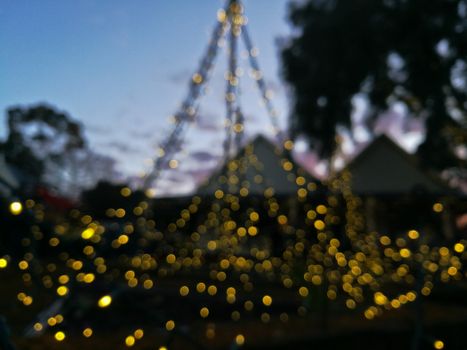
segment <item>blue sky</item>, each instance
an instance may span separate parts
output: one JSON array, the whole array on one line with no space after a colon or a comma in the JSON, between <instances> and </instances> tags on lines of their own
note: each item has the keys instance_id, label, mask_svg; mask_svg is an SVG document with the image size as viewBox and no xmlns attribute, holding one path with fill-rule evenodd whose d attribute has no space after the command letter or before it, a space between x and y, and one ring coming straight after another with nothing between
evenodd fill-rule
<instances>
[{"instance_id":1,"label":"blue sky","mask_svg":"<svg viewBox=\"0 0 467 350\"><path fill-rule=\"evenodd\" d=\"M144 169L144 160L153 156L154 148L168 129L168 116L174 113L186 93L188 81L195 70L208 42L216 17L217 10L225 3L219 0L140 0L134 1L112 0L43 0L39 1L3 0L0 10L0 108L3 114L10 105L28 105L45 102L65 111L84 124L91 147L99 152L111 155L118 160L120 169L127 175L136 174ZM289 27L286 20L287 0L244 0L250 33L260 52L259 59L267 81L276 93L275 103L281 113L281 120L284 126L288 108L279 76L280 66L275 39L289 35ZM225 84L222 78L227 63L223 52L217 60L218 68L213 76L210 93L204 97L201 112L205 123L222 123L224 112L221 93ZM267 122L266 114L258 106L258 96L251 82L242 85L242 96L249 125L249 135L264 129ZM200 138L195 128L188 136L187 146L197 150L208 149L220 153L222 137L218 131ZM0 123L0 136L5 137L5 122Z\"/></svg>"}]
</instances>

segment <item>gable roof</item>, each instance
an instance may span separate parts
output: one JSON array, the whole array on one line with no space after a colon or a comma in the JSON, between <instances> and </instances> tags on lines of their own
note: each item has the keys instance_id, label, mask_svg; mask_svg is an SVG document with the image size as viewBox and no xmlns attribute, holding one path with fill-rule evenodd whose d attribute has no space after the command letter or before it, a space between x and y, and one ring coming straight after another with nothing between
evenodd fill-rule
<instances>
[{"instance_id":1,"label":"gable roof","mask_svg":"<svg viewBox=\"0 0 467 350\"><path fill-rule=\"evenodd\" d=\"M258 135L255 139L246 145L233 157L224 163L204 184L199 187L197 193L201 195L212 195L217 189L226 187L218 181L222 176L228 174L228 166L231 161L237 161L245 165L241 175L238 171L233 172L239 177L239 183L246 182L249 186L248 191L249 195L263 195L265 190L270 187L274 189L274 194L285 196L296 195L298 187L295 182L296 176L302 176L309 181L318 182L296 164L288 153L282 150L262 135ZM283 166L285 162L289 162L293 165L291 171L286 171Z\"/></svg>"},{"instance_id":2,"label":"gable roof","mask_svg":"<svg viewBox=\"0 0 467 350\"><path fill-rule=\"evenodd\" d=\"M346 168L352 174L352 189L355 194L408 194L416 192L435 195L441 195L452 194L453 190L436 175L428 172L420 167L417 157L410 154L397 145L394 141L384 134L382 134L373 141L348 164Z\"/></svg>"}]
</instances>

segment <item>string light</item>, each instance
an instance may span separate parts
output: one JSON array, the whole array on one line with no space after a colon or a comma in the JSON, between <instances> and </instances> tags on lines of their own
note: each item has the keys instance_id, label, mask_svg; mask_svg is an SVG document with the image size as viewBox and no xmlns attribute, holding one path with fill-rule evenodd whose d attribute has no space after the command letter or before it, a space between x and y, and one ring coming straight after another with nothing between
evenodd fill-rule
<instances>
[{"instance_id":1,"label":"string light","mask_svg":"<svg viewBox=\"0 0 467 350\"><path fill-rule=\"evenodd\" d=\"M189 274L196 271L191 278L201 278L177 287L181 299L204 298L196 311L198 317L209 320L206 332L208 340L216 336L215 328L211 322L215 315L211 302L223 303L234 310L229 314L234 322L248 315L267 324L281 307L272 292L260 286L275 283L296 296L296 315L303 316L307 311L304 302L315 286L321 286L324 298L341 303L350 309L360 310L366 319L373 320L386 310L397 309L431 293L436 284L464 279L465 239L448 247L430 246L430 242L422 242L423 233L411 228L399 236L389 237L376 232L366 232L361 199L352 193L350 185L351 176L345 172L329 182L329 195L318 203L309 195L318 187L301 172L285 151L293 151L293 142L285 139L277 151L277 165L295 190L288 204L281 199L253 145L245 147L235 159L230 159L224 170L212 178L214 188L207 200L195 195L185 209L181 209L174 220L165 224L158 221L158 214L147 200L128 208L108 208L105 220L117 222L119 231L115 234L97 219L76 210L71 212L72 223L65 220L56 225L55 236L77 237L83 245L74 251L60 253L58 260L44 263L36 260L32 250L11 264L12 268L18 266L25 288L37 283L30 275L36 265L42 263L39 281L47 291L60 296L68 295L75 284L81 285L85 283L109 286L110 282L124 284L126 289L142 286L147 289L164 284L164 280L180 273ZM218 13L218 21L211 44L198 72L192 76L189 97L174 119L175 130L161 147L156 167L179 165L174 155L182 136L182 125L196 116L197 106L196 101L208 79L212 63L221 39L231 27L233 37L243 36L247 42L250 60L259 54L247 37L243 9L223 10ZM28 209L33 213L34 223L30 229L31 238L40 241L43 236L40 224L44 222L44 208L38 203L32 203ZM271 95L264 85L263 76L256 62L253 66L254 74L272 118L273 127L279 131L270 99ZM238 101L239 68L234 63L227 74L232 106ZM243 133L245 128L240 111L233 107L232 121L229 125L229 135ZM126 346L133 346L144 334L144 330L132 328L125 340ZM176 315L164 318L160 325L170 332L181 322ZM269 231L285 239L280 246L274 248L263 228L267 226ZM29 306L34 302L25 289L16 295L21 306ZM421 290L412 290L419 266L423 267L424 276ZM104 295L96 302L99 308L110 307L112 295ZM280 310L280 322L287 322L295 315L289 310ZM54 315L47 320L49 327L57 327L64 316ZM0 269L9 267L10 256L0 257ZM244 334L236 334L235 343L241 347L245 341ZM255 190L254 185L263 193L250 202L249 197ZM128 187L119 192L125 199L133 194ZM436 202L432 208L436 213L445 210L441 203ZM57 341L65 340L65 333L60 331L54 334ZM87 339L94 334L90 327L81 332ZM333 228L343 224L345 231L342 237ZM439 340L432 343L435 348L444 348L444 343ZM41 323L34 323L34 331L42 331L44 327ZM388 283L395 286L387 291L383 290ZM252 310L261 309L256 317ZM343 214L339 213L341 206L346 210ZM128 249L133 243L137 249ZM52 247L54 241L47 240Z\"/></svg>"}]
</instances>

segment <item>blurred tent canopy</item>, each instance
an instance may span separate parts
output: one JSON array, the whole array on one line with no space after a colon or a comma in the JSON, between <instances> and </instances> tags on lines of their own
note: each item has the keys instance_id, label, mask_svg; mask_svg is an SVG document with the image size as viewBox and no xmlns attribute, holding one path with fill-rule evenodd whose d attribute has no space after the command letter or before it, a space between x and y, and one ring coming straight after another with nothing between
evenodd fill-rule
<instances>
[{"instance_id":1,"label":"blurred tent canopy","mask_svg":"<svg viewBox=\"0 0 467 350\"><path fill-rule=\"evenodd\" d=\"M463 0L335 0L331 1L309 0L304 2L293 3L290 7L290 20L296 33L283 47L282 56L284 64L283 75L292 88L294 101L291 119L291 126L293 137L304 136L309 140L311 148L317 151L321 157L328 158L336 148L337 128L343 127L352 134L352 114L355 110L354 96L363 96L367 102L365 124L371 134L372 125L380 114L399 103L409 118L422 118L425 122L426 132L424 140L418 148L417 152L425 166L438 170L453 169L465 169L466 159L463 155L467 141L467 1Z\"/></svg>"},{"instance_id":2,"label":"blurred tent canopy","mask_svg":"<svg viewBox=\"0 0 467 350\"><path fill-rule=\"evenodd\" d=\"M276 145L262 135L258 135L237 152L235 156L228 160L197 190L197 194L204 196L212 195L219 187L218 178L221 176L228 176L230 170L229 165L236 162L240 164L243 172L241 180L249 185L248 192L249 196L263 196L265 192L268 188L272 188L277 196L293 197L296 195L297 187L295 180L289 176L290 172L284 169L285 163L289 161L289 165L293 170L289 170L297 172L296 177L302 176L306 177L306 182L318 182L318 180L312 177L297 165L289 153L285 152L282 154L280 149L275 146Z\"/></svg>"}]
</instances>

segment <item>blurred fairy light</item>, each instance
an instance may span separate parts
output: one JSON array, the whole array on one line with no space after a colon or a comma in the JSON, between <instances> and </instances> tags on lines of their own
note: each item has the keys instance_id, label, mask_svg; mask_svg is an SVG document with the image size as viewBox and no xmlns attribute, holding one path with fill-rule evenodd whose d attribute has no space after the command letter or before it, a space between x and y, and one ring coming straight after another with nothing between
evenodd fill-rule
<instances>
[{"instance_id":1,"label":"blurred fairy light","mask_svg":"<svg viewBox=\"0 0 467 350\"><path fill-rule=\"evenodd\" d=\"M225 98L227 112L225 125L226 137L224 143L224 160L233 154L234 146L237 150L241 147L244 130L244 120L239 101L239 84L240 78L243 74L243 68L238 66L238 47L242 38L246 49L244 58L248 59L251 69L250 75L255 81L261 96L262 105L266 108L271 121L270 129L280 144L284 141L284 136L280 129L277 110L272 106L273 91L267 87L257 60L259 49L253 45L246 27L248 20L244 13L244 7L241 1L234 1L227 1L226 7L217 11L217 23L212 34L211 39L205 54L202 58L198 70L192 75L188 93L178 112L170 117L170 123L174 126L158 148L157 155L151 166L152 170L143 175L143 187L145 191L154 187L161 173L165 168L174 169L179 167L178 160L174 157L176 153L183 149L182 144L187 125L196 120L199 106L199 99L208 87L208 83L219 48L225 48L228 56L229 67L225 74L225 78L227 82Z\"/></svg>"},{"instance_id":2,"label":"blurred fairy light","mask_svg":"<svg viewBox=\"0 0 467 350\"><path fill-rule=\"evenodd\" d=\"M270 324L276 315L284 324L294 317L304 317L308 311L307 303L315 290L323 291L323 298L358 312L370 321L391 310L397 310L431 294L436 284L460 281L465 278L464 264L466 240L461 240L441 246L430 244L423 230L410 227L399 235L390 236L374 231L366 232L362 199L353 194L351 188L351 174L344 171L328 182L326 196L315 195L322 189L289 157L295 146L292 140L280 137L278 145L273 151L277 158L277 166L293 189L292 195L285 202L271 183L267 167L259 157L254 144L248 145L234 158L226 158L225 170L212 177L212 192L207 196L194 195L183 208L178 208L173 221L161 223L150 199L134 197L136 193L126 187L119 190L119 200L125 201L105 210L101 219L76 209L71 210L67 219L53 226L53 237L47 241L51 249L60 249L60 242L71 238L78 249L60 252L56 260L44 262L37 259L31 241L44 239L41 227L46 220L45 209L39 202L25 202L32 215L29 241L21 241L28 252L16 260L7 255L0 259L0 269L18 269L25 288L17 292L16 298L21 308L36 304L28 288L42 286L52 295L62 301L80 286L117 286L126 290L139 290L154 296L156 288L169 278L177 302L199 300L193 316L205 321L205 338L212 339L217 337L215 314L226 306L233 308L227 315L234 323L247 317ZM246 31L243 9L229 7L217 13L219 21L201 68L191 78L191 95L174 119L177 130L161 147L156 165L175 168L181 165L174 156L182 135L182 124L196 116L196 104L191 100L200 94L199 86L205 86L217 48L233 19L233 37L245 35ZM228 148L239 145L235 138L244 132L245 125L235 105L239 98L237 89L241 72L234 63L225 74L232 120L225 124L227 133L232 138ZM186 326L181 315L161 312L160 327L173 334ZM132 326L119 341L131 348L140 339L150 337L150 331ZM34 321L33 328L38 333L48 326L57 327L65 318L55 313L43 321ZM273 116L270 98L257 63L253 63L254 74L268 108ZM119 293L110 292L97 300L98 308L108 308ZM240 347L245 343L245 334L234 332L228 340ZM436 216L448 209L442 202L434 202L429 207ZM283 308L281 294L292 297L293 308ZM271 232L285 239L280 247L273 247ZM78 332L87 338L93 336L93 329L89 327ZM54 337L58 342L66 338L64 331L56 331ZM259 53L251 45L247 45L250 59ZM147 187L146 195L151 198L157 193L155 188ZM420 272L424 272L419 288L415 286ZM259 192L252 203L248 201L256 188ZM432 346L442 349L444 345L439 339ZM278 294L271 285L284 287ZM20 214L23 206L17 201L16 209ZM271 122L278 132L278 125L271 116ZM344 227L342 234L338 232L339 225ZM31 278L37 270L39 278ZM393 288L384 290L389 283Z\"/></svg>"},{"instance_id":3,"label":"blurred fairy light","mask_svg":"<svg viewBox=\"0 0 467 350\"><path fill-rule=\"evenodd\" d=\"M23 207L22 203L18 201L15 201L11 203L10 202L9 209L12 215L19 215L22 213Z\"/></svg>"},{"instance_id":4,"label":"blurred fairy light","mask_svg":"<svg viewBox=\"0 0 467 350\"><path fill-rule=\"evenodd\" d=\"M102 296L98 301L98 306L101 308L105 308L109 306L112 302L112 297L109 295L104 295L106 296Z\"/></svg>"}]
</instances>

